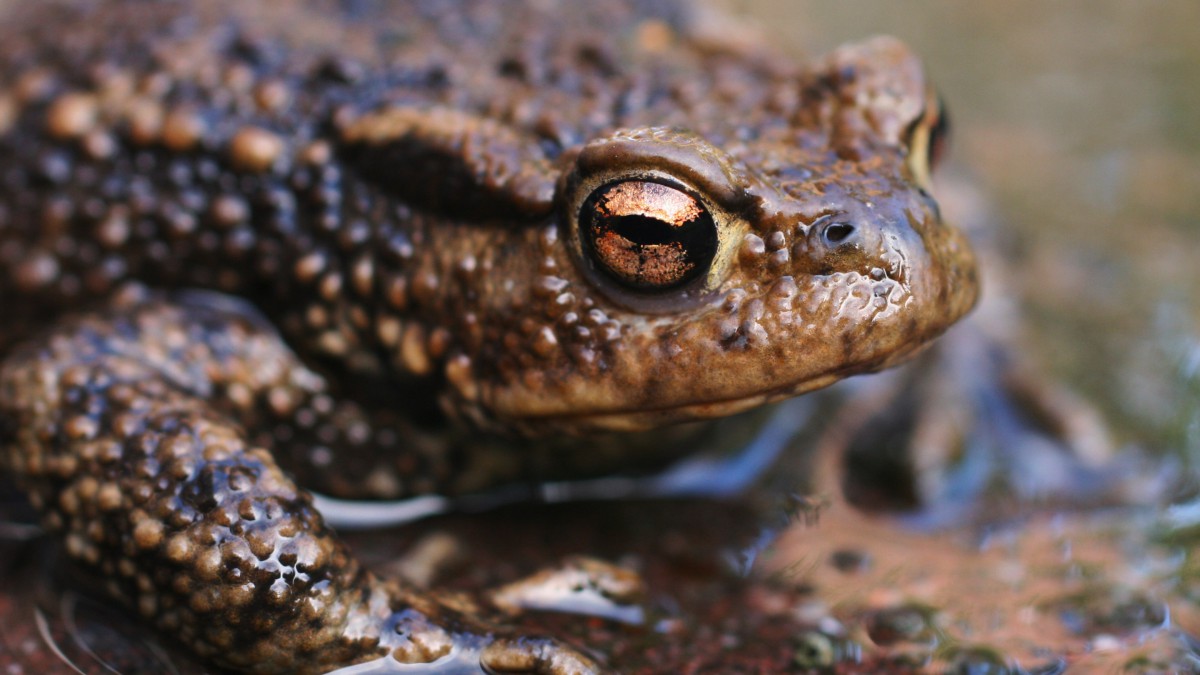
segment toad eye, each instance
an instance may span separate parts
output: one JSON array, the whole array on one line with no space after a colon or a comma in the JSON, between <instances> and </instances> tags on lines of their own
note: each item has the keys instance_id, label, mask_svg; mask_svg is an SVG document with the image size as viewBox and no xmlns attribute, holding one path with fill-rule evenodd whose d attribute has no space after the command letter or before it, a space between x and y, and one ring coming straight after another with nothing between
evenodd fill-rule
<instances>
[{"instance_id":1,"label":"toad eye","mask_svg":"<svg viewBox=\"0 0 1200 675\"><path fill-rule=\"evenodd\" d=\"M700 201L683 190L657 182L641 180L624 180L605 184L593 191L582 205L578 219L581 239L587 254L599 269L622 285L639 290L666 290L678 287L704 274L713 262L718 246L717 228L712 216Z\"/></svg>"},{"instance_id":2,"label":"toad eye","mask_svg":"<svg viewBox=\"0 0 1200 675\"><path fill-rule=\"evenodd\" d=\"M929 134L928 146L926 152L928 165L932 168L937 167L944 156L949 141L950 125L949 116L943 101L938 97L933 113L934 117Z\"/></svg>"},{"instance_id":3,"label":"toad eye","mask_svg":"<svg viewBox=\"0 0 1200 675\"><path fill-rule=\"evenodd\" d=\"M909 167L919 186L928 189L930 185L930 174L940 161L945 153L949 128L949 120L942 100L931 89L923 114L914 122L909 130L907 140L909 147Z\"/></svg>"}]
</instances>

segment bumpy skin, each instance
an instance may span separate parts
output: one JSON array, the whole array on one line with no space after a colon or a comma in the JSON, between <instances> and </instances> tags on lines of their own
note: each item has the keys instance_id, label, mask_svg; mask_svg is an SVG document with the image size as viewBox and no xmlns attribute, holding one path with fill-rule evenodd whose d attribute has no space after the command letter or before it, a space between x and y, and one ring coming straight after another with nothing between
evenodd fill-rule
<instances>
[{"instance_id":1,"label":"bumpy skin","mask_svg":"<svg viewBox=\"0 0 1200 675\"><path fill-rule=\"evenodd\" d=\"M596 665L551 641L505 639L408 588L373 578L338 543L288 474L338 495L393 496L477 491L504 482L606 471L675 454L688 447L688 431L640 432L663 425L725 415L899 362L967 312L977 292L971 253L922 186L931 97L916 60L897 42L881 39L839 50L812 66L705 34L681 5L609 1L572 5L568 13L535 2L131 2L17 3L0 36L0 309L0 426L7 464L76 559L104 573L110 592L217 664L260 672L316 672L390 653L403 662L465 657L501 671L586 672ZM623 287L599 269L578 225L589 193L616 179L674 184L713 217L718 252L696 282L653 292ZM586 437L587 451L564 450L563 434Z\"/></svg>"}]
</instances>

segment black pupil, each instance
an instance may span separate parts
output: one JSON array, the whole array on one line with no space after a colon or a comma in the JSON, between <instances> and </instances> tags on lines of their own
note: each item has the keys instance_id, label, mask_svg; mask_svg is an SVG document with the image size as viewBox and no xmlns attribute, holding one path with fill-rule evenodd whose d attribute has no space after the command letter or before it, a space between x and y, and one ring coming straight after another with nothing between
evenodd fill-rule
<instances>
[{"instance_id":1,"label":"black pupil","mask_svg":"<svg viewBox=\"0 0 1200 675\"><path fill-rule=\"evenodd\" d=\"M601 227L606 227L633 243L643 246L663 245L678 242L686 252L689 260L702 256L704 244L703 239L695 221L681 227L675 227L652 217L642 216L621 216L604 218Z\"/></svg>"}]
</instances>

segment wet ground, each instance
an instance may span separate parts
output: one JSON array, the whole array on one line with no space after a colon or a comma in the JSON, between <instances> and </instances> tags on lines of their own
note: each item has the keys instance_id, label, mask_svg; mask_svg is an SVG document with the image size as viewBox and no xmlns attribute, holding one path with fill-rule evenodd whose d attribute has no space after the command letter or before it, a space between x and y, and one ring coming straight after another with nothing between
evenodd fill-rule
<instances>
[{"instance_id":1,"label":"wet ground","mask_svg":"<svg viewBox=\"0 0 1200 675\"><path fill-rule=\"evenodd\" d=\"M570 587L597 590L606 612L642 614L637 623L548 612L524 613L512 622L565 637L634 673L917 672L991 673L1200 672L1200 501L1196 501L1200 452L1200 44L1200 4L1188 2L928 3L733 0L798 52L817 53L849 40L884 32L899 35L923 55L950 108L954 126L951 171L979 187L995 220L1004 225L999 244L1011 264L1009 295L1024 307L1023 354L1034 371L1066 384L1102 411L1118 451L1104 485L1094 490L1029 489L1019 476L985 485L931 519L910 508L922 488L882 485L876 477L851 486L871 512L848 505L837 495L836 460L849 414L816 416L832 423L802 436L762 486L742 498L510 507L482 515L441 517L398 530L352 534L351 539L377 568L478 596L479 590L512 583L557 565L591 570ZM206 673L117 610L86 594L11 498L0 531L0 661L7 673ZM526 599L556 583L544 579L511 592ZM949 198L964 211L978 207L979 197Z\"/></svg>"}]
</instances>

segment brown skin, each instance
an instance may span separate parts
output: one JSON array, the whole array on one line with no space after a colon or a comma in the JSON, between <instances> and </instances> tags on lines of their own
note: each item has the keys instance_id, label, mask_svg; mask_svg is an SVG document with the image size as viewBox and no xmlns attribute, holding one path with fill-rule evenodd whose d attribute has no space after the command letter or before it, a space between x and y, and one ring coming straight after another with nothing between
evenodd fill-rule
<instances>
[{"instance_id":1,"label":"brown skin","mask_svg":"<svg viewBox=\"0 0 1200 675\"><path fill-rule=\"evenodd\" d=\"M22 3L0 37L0 350L0 430L5 462L75 558L105 574L112 594L216 664L256 672L316 672L389 654L407 663L454 657L498 669L556 673L591 672L599 666L556 642L509 639L423 594L367 574L330 532L289 474L345 497L470 492L517 480L591 474L674 455L687 445L686 431L640 432L667 424L726 415L899 362L965 314L977 294L973 259L960 233L940 222L936 204L924 189L926 147L936 113L918 64L903 46L886 38L844 48L809 68L769 51L693 35L684 6L656 15L617 1L581 5L562 15L519 4L467 2L445 16L419 3L101 3L82 11ZM588 449L564 452L562 434L581 436ZM696 239L670 241L688 223ZM551 440L506 442L511 435Z\"/></svg>"}]
</instances>

